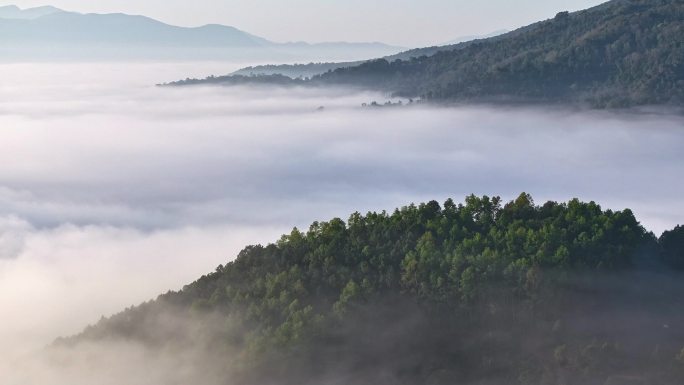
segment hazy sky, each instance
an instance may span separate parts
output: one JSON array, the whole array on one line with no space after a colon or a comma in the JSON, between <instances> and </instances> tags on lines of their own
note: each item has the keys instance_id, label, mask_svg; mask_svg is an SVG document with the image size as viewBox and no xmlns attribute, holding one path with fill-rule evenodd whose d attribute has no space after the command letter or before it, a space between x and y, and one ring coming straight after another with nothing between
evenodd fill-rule
<instances>
[{"instance_id":1,"label":"hazy sky","mask_svg":"<svg viewBox=\"0 0 684 385\"><path fill-rule=\"evenodd\" d=\"M15 4L23 8L49 4L68 10L99 13L118 12L146 15L175 25L192 26L213 23L230 25L275 41L379 41L404 46L420 46L441 43L465 35L485 34L500 29L511 29L553 16L560 10L577 10L600 4L603 0L378 0L370 1L350 0L175 0L0 0L1 5Z\"/></svg>"}]
</instances>

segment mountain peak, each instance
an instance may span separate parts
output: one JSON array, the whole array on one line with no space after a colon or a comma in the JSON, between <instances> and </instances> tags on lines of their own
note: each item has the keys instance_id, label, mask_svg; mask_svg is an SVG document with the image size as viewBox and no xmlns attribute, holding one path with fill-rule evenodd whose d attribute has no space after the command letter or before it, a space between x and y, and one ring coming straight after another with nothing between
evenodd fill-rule
<instances>
[{"instance_id":1,"label":"mountain peak","mask_svg":"<svg viewBox=\"0 0 684 385\"><path fill-rule=\"evenodd\" d=\"M124 54L132 58L235 58L255 60L310 60L324 57L330 60L355 60L366 57L376 57L398 52L400 48L363 43L293 45L273 42L230 26L210 24L199 27L183 27L171 25L145 16L120 13L83 13L64 11L51 7L42 7L23 10L15 6L0 8L0 24L5 26L1 38L8 48L4 51L5 57L22 58L30 57L93 58L119 57Z\"/></svg>"},{"instance_id":2,"label":"mountain peak","mask_svg":"<svg viewBox=\"0 0 684 385\"><path fill-rule=\"evenodd\" d=\"M24 9L21 8L15 5L8 5L6 6L0 6L0 18L8 19L12 19L31 20L39 18L48 15L56 13L65 12L58 8L51 6L42 6Z\"/></svg>"}]
</instances>

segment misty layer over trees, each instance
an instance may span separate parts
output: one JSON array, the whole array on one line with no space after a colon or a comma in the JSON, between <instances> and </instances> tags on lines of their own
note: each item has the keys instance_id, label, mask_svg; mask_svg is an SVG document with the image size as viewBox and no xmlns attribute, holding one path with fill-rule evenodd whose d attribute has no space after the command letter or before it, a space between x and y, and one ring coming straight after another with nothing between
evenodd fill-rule
<instances>
[{"instance_id":1,"label":"misty layer over trees","mask_svg":"<svg viewBox=\"0 0 684 385\"><path fill-rule=\"evenodd\" d=\"M678 227L658 239L641 226L630 210L613 211L576 200L535 205L530 195L524 194L504 205L500 198L470 196L460 205L449 199L442 205L434 201L386 212L351 215L346 222L340 219L313 223L305 233L296 229L272 245L246 247L235 260L176 292L171 292L91 326L78 336L57 341L53 349L90 349L134 342L158 358L170 352L197 352L187 362L205 383L256 384L679 384L684 373L684 312L680 269L684 267L684 227ZM189 372L170 367L169 380Z\"/></svg>"},{"instance_id":2,"label":"misty layer over trees","mask_svg":"<svg viewBox=\"0 0 684 385\"><path fill-rule=\"evenodd\" d=\"M350 85L380 90L402 96L441 101L575 103L600 108L611 108L638 105L681 105L684 101L684 4L679 0L612 0L600 6L576 13L561 12L554 19L543 21L497 37L442 48L439 52L433 48L410 51L393 60L381 59L336 69L314 77L309 82L313 85ZM223 83L226 78L210 78L204 83Z\"/></svg>"}]
</instances>

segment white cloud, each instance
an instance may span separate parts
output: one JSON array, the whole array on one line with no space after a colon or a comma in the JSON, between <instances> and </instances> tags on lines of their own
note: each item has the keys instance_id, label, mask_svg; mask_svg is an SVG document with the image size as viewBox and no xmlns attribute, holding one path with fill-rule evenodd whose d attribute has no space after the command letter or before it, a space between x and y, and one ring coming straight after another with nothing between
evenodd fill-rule
<instances>
[{"instance_id":1,"label":"white cloud","mask_svg":"<svg viewBox=\"0 0 684 385\"><path fill-rule=\"evenodd\" d=\"M220 65L118 64L42 64L0 65L3 76L0 107L0 308L4 310L0 353L38 347L58 336L77 332L88 323L170 289L176 289L232 258L246 244L272 241L289 228L358 211L390 209L417 200L459 198L471 193L512 197L525 190L538 200L593 199L613 209L632 207L648 228L658 232L684 221L681 197L684 192L684 137L681 117L479 107L362 110L360 104L383 96L345 91L214 88L157 88L149 85L191 75L216 73ZM327 106L325 112L314 112L321 105Z\"/></svg>"},{"instance_id":2,"label":"white cloud","mask_svg":"<svg viewBox=\"0 0 684 385\"><path fill-rule=\"evenodd\" d=\"M33 230L33 227L26 221L14 216L10 216L0 218L0 259L9 259L16 258L22 251L24 247L25 239L26 234Z\"/></svg>"},{"instance_id":3,"label":"white cloud","mask_svg":"<svg viewBox=\"0 0 684 385\"><path fill-rule=\"evenodd\" d=\"M245 244L256 243L265 237L274 238L284 229L239 227L185 228L147 232L126 228L63 225L54 229L36 230L23 227L23 231L16 231L12 234L23 241L21 247L13 249L16 258L0 260L0 306L3 310L3 326L0 330L0 355L34 350L43 346L58 337L78 333L85 325L97 321L102 315L107 316L172 289L176 290L232 259Z\"/></svg>"}]
</instances>

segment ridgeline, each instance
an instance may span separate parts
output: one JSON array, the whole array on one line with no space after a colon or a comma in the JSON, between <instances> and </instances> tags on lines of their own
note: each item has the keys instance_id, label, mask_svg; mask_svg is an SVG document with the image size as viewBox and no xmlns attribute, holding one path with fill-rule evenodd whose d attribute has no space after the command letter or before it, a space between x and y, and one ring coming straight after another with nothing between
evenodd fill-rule
<instances>
[{"instance_id":1,"label":"ridgeline","mask_svg":"<svg viewBox=\"0 0 684 385\"><path fill-rule=\"evenodd\" d=\"M416 98L443 103L498 103L569 104L599 108L617 108L652 105L681 107L684 103L684 3L679 0L612 0L602 5L575 13L561 12L553 19L542 21L503 35L445 47L433 47L405 52L392 59L372 60L335 69L328 63L329 71L306 79L305 84L313 86L348 86L381 91L404 97ZM223 84L225 77L174 84ZM292 84L302 84L300 78ZM252 76L255 81L262 76Z\"/></svg>"},{"instance_id":2,"label":"ridgeline","mask_svg":"<svg viewBox=\"0 0 684 385\"><path fill-rule=\"evenodd\" d=\"M468 196L462 205L450 200L441 205L434 201L386 212L351 215L346 222L340 219L313 223L305 233L296 229L271 245L246 247L235 260L182 289L99 322L80 335L57 342L71 347L87 342L120 340L135 341L161 350L180 349L200 341L205 353L201 361L225 374L225 384L591 384L680 384L684 372L684 285L680 270L684 265L684 226L656 237L641 226L631 211L603 210L597 203L574 201L536 205L527 193L504 205L499 198Z\"/></svg>"}]
</instances>

